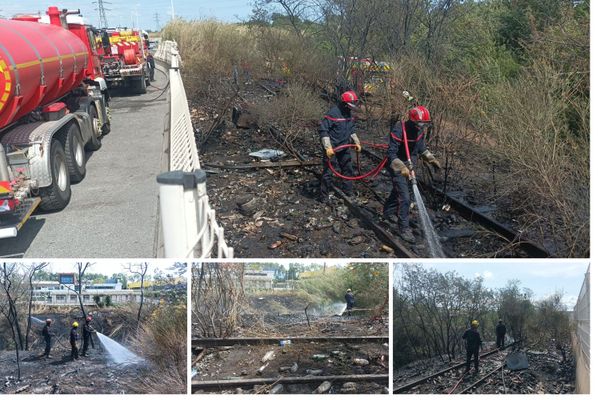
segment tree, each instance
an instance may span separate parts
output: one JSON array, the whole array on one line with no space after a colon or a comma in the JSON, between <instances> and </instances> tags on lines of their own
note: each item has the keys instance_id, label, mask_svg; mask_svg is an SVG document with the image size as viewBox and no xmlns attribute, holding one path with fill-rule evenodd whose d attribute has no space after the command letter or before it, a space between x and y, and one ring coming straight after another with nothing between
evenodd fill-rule
<instances>
[{"instance_id":1,"label":"tree","mask_svg":"<svg viewBox=\"0 0 600 400\"><path fill-rule=\"evenodd\" d=\"M19 321L19 315L17 305L23 293L22 282L22 278L19 274L17 263L9 263L3 262L0 268L0 284L6 299L0 302L0 311L7 321L11 331L12 338L15 346L18 379L21 380L20 355L20 350L24 350L23 336L21 332Z\"/></svg>"},{"instance_id":2,"label":"tree","mask_svg":"<svg viewBox=\"0 0 600 400\"><path fill-rule=\"evenodd\" d=\"M33 264L29 267L28 271L29 293L28 314L26 331L25 340L25 350L29 350L29 338L31 326L31 317L33 302L33 281L34 277L48 265L48 263L45 262L37 264Z\"/></svg>"},{"instance_id":3,"label":"tree","mask_svg":"<svg viewBox=\"0 0 600 400\"><path fill-rule=\"evenodd\" d=\"M202 337L228 337L234 332L241 315L240 306L244 300L244 291L243 280L245 264L241 263L201 263L200 265L192 268L192 314L194 321Z\"/></svg>"},{"instance_id":4,"label":"tree","mask_svg":"<svg viewBox=\"0 0 600 400\"><path fill-rule=\"evenodd\" d=\"M140 298L140 302L137 315L137 323L138 329L140 324L141 314L144 301L144 280L147 273L149 264L146 262L141 262L137 264L129 263L125 268L131 273L138 276L141 282L140 289L141 294Z\"/></svg>"},{"instance_id":5,"label":"tree","mask_svg":"<svg viewBox=\"0 0 600 400\"><path fill-rule=\"evenodd\" d=\"M75 265L77 269L77 277L78 275L77 281L74 286L74 288L70 288L69 286L65 286L72 291L77 295L83 319L85 320L87 314L84 307L82 294L83 284L83 278L87 269L95 263L87 262L85 263L81 262L77 262Z\"/></svg>"},{"instance_id":6,"label":"tree","mask_svg":"<svg viewBox=\"0 0 600 400\"><path fill-rule=\"evenodd\" d=\"M532 314L534 307L532 300L533 293L528 289L521 289L519 280L510 280L506 287L499 290L497 294L498 310L498 316L504 320L507 327L507 331L517 340L524 338L524 334L527 320Z\"/></svg>"}]
</instances>

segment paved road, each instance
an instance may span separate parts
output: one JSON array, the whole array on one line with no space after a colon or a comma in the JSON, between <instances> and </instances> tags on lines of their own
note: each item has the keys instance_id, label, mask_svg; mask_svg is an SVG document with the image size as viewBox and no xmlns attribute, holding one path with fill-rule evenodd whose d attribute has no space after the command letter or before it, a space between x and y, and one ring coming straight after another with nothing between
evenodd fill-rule
<instances>
[{"instance_id":1,"label":"paved road","mask_svg":"<svg viewBox=\"0 0 600 400\"><path fill-rule=\"evenodd\" d=\"M156 80L145 95L114 97L111 103L112 131L102 139L102 149L89 155L86 179L72 187L72 196L70 204L60 212L45 214L35 213L21 230L17 238L0 240L0 256L36 258L97 258L156 257L158 224L158 188L155 177L160 171L163 132L166 114L168 110L168 90L157 99L167 81L166 75L156 70Z\"/></svg>"}]
</instances>

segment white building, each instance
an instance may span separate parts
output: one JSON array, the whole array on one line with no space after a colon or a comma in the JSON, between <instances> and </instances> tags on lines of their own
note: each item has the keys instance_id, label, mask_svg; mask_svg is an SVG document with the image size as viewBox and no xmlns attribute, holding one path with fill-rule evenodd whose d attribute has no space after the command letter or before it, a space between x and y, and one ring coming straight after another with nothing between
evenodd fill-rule
<instances>
[{"instance_id":1,"label":"white building","mask_svg":"<svg viewBox=\"0 0 600 400\"><path fill-rule=\"evenodd\" d=\"M33 299L35 304L54 305L79 305L78 296L76 292L78 285L71 283L62 283L59 281L32 281L33 291ZM141 294L139 290L123 289L121 282L105 282L107 283L83 284L82 291L82 300L84 305L92 305L96 304L95 298L104 303L108 295L113 304L119 304L131 302L139 302L141 299Z\"/></svg>"},{"instance_id":2,"label":"white building","mask_svg":"<svg viewBox=\"0 0 600 400\"><path fill-rule=\"evenodd\" d=\"M274 275L274 271L245 271L244 276L244 287L249 290L269 290L273 289Z\"/></svg>"}]
</instances>

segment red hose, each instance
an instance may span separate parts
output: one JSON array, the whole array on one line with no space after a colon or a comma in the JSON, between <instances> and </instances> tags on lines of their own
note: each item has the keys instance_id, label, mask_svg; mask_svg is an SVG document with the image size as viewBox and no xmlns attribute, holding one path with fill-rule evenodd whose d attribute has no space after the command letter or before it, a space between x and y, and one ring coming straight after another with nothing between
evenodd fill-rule
<instances>
[{"instance_id":1,"label":"red hose","mask_svg":"<svg viewBox=\"0 0 600 400\"><path fill-rule=\"evenodd\" d=\"M327 160L328 166L335 176L342 179L351 181L364 179L378 175L385 166L389 158L385 157L378 166L374 169L364 174L356 176L346 176L342 174L335 170L330 159ZM332 150L336 152L343 149L350 148L357 148L356 144L345 144L337 147ZM380 144L375 146L381 146Z\"/></svg>"},{"instance_id":2,"label":"red hose","mask_svg":"<svg viewBox=\"0 0 600 400\"><path fill-rule=\"evenodd\" d=\"M404 141L405 149L407 157L409 164L412 163L409 149L407 135L404 122L402 122L402 132Z\"/></svg>"}]
</instances>

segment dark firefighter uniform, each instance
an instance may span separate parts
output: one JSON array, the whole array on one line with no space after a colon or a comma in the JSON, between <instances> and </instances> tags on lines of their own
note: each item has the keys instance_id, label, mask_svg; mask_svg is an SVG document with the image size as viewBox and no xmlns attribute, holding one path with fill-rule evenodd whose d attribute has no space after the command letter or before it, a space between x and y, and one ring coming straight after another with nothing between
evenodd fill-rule
<instances>
[{"instance_id":1,"label":"dark firefighter uniform","mask_svg":"<svg viewBox=\"0 0 600 400\"><path fill-rule=\"evenodd\" d=\"M148 53L147 58L148 65L149 69L149 79L150 81L154 81L155 66L155 62L154 58L152 54Z\"/></svg>"},{"instance_id":2,"label":"dark firefighter uniform","mask_svg":"<svg viewBox=\"0 0 600 400\"><path fill-rule=\"evenodd\" d=\"M471 328L466 330L462 337L466 342L466 350L467 354L466 367L466 373L470 372L471 361L473 357L475 370L477 373L479 369L479 351L482 346L482 340L477 328Z\"/></svg>"},{"instance_id":3,"label":"dark firefighter uniform","mask_svg":"<svg viewBox=\"0 0 600 400\"><path fill-rule=\"evenodd\" d=\"M408 159L404 142L403 125L406 131L406 136L412 164L415 166L417 161L418 156L426 151L425 138L425 133L426 129L420 128L413 121L409 120L405 122L398 121L394 126L389 136L388 161L386 168L392 179L392 190L384 205L383 213L385 218L395 215L398 217L398 224L401 232L409 227L409 216L410 198L408 180L399 173L393 170L391 165L394 159L398 159L408 166Z\"/></svg>"},{"instance_id":4,"label":"dark firefighter uniform","mask_svg":"<svg viewBox=\"0 0 600 400\"><path fill-rule=\"evenodd\" d=\"M46 358L50 358L50 354L52 342L52 337L56 335L51 331L50 326L49 324L46 324L42 330L42 335L44 339L45 343L45 350L44 355Z\"/></svg>"},{"instance_id":5,"label":"dark firefighter uniform","mask_svg":"<svg viewBox=\"0 0 600 400\"><path fill-rule=\"evenodd\" d=\"M352 143L351 137L354 133L355 127L355 121L351 114L351 109L341 101L339 104L331 108L324 117L319 128L319 133L321 140L328 137L332 148L342 145ZM353 170L350 149L343 149L335 153L331 160L333 167L340 171L344 176L353 176ZM333 184L333 172L329 169L328 162L329 159L324 150L323 155L323 171L321 183L321 199L325 201ZM347 195L352 195L352 181L342 180L342 189Z\"/></svg>"},{"instance_id":6,"label":"dark firefighter uniform","mask_svg":"<svg viewBox=\"0 0 600 400\"><path fill-rule=\"evenodd\" d=\"M499 321L498 325L496 327L496 344L498 348L503 348L505 344L506 326L502 321Z\"/></svg>"},{"instance_id":7,"label":"dark firefighter uniform","mask_svg":"<svg viewBox=\"0 0 600 400\"><path fill-rule=\"evenodd\" d=\"M355 299L353 293L350 291L349 291L345 294L345 298L347 305L347 307L346 307L349 312L353 309L355 303Z\"/></svg>"},{"instance_id":8,"label":"dark firefighter uniform","mask_svg":"<svg viewBox=\"0 0 600 400\"><path fill-rule=\"evenodd\" d=\"M72 360L78 359L79 355L78 353L77 342L79 339L79 335L77 331L77 327L73 326L70 332L69 340L71 347L71 356Z\"/></svg>"},{"instance_id":9,"label":"dark firefighter uniform","mask_svg":"<svg viewBox=\"0 0 600 400\"><path fill-rule=\"evenodd\" d=\"M94 344L93 342L92 335L95 330L91 327L90 322L91 321L86 321L86 322L83 327L82 331L83 335L83 345L81 353L81 356L86 357L87 355L88 348L91 342L92 348L94 348Z\"/></svg>"}]
</instances>

